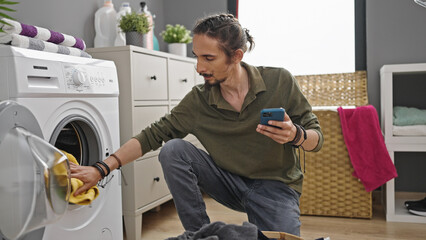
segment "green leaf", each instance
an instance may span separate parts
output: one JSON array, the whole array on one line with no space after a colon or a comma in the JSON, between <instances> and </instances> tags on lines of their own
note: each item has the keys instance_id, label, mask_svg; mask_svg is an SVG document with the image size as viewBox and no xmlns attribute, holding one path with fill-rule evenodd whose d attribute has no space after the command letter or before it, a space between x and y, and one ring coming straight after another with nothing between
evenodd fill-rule
<instances>
[{"instance_id":1,"label":"green leaf","mask_svg":"<svg viewBox=\"0 0 426 240\"><path fill-rule=\"evenodd\" d=\"M15 2L4 0L0 0L0 4L4 4L11 5L19 4L19 2Z\"/></svg>"},{"instance_id":2,"label":"green leaf","mask_svg":"<svg viewBox=\"0 0 426 240\"><path fill-rule=\"evenodd\" d=\"M16 10L1 6L0 5L0 9L3 10L12 12L16 12Z\"/></svg>"},{"instance_id":3,"label":"green leaf","mask_svg":"<svg viewBox=\"0 0 426 240\"><path fill-rule=\"evenodd\" d=\"M15 19L11 17L1 12L0 11L0 16L11 19Z\"/></svg>"},{"instance_id":4,"label":"green leaf","mask_svg":"<svg viewBox=\"0 0 426 240\"><path fill-rule=\"evenodd\" d=\"M0 11L1 10L9 12L16 12L16 10L7 7L1 6L2 5L10 5L17 4L20 2L15 2L4 0L0 0ZM15 19L11 17L10 16L2 12L0 12L0 17L4 18ZM7 23L1 22L5 24Z\"/></svg>"}]
</instances>

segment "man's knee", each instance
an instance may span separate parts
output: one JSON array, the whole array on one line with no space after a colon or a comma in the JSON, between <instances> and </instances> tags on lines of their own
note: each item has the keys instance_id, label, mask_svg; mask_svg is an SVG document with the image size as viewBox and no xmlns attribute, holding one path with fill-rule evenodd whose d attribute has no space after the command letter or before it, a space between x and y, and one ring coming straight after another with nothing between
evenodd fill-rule
<instances>
[{"instance_id":1,"label":"man's knee","mask_svg":"<svg viewBox=\"0 0 426 240\"><path fill-rule=\"evenodd\" d=\"M162 147L159 154L159 161L162 162L163 160L168 159L173 156L179 156L183 152L186 147L188 147L188 143L184 140L180 139L172 139L165 143Z\"/></svg>"}]
</instances>

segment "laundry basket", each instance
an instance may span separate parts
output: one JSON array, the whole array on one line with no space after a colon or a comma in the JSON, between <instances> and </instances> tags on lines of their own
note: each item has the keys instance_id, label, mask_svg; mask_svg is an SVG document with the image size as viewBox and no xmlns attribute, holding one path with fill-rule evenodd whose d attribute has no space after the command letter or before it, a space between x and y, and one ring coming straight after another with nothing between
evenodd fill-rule
<instances>
[{"instance_id":1,"label":"laundry basket","mask_svg":"<svg viewBox=\"0 0 426 240\"><path fill-rule=\"evenodd\" d=\"M366 71L358 71L351 73L329 74L295 76L301 89L313 107L314 114L318 117L324 137L324 143L322 149L318 152L306 152L305 159L306 164L301 167L307 170L304 175L303 192L300 201L300 209L302 215L333 216L340 217L363 218L372 218L372 195L366 191L362 183L352 175L353 169L343 137L341 128L340 119L337 110L337 106L360 106L368 104ZM303 152L301 156L303 159Z\"/></svg>"}]
</instances>

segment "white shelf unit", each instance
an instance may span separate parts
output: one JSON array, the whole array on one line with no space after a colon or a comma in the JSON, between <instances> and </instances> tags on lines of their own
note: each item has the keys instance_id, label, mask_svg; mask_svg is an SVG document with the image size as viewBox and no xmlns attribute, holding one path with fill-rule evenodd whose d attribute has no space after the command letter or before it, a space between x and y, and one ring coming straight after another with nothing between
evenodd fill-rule
<instances>
[{"instance_id":1,"label":"white shelf unit","mask_svg":"<svg viewBox=\"0 0 426 240\"><path fill-rule=\"evenodd\" d=\"M395 152L426 152L426 136L393 136L393 108L395 103L394 88L394 82L397 78L394 76L398 75L425 74L425 82L426 80L426 63L416 63L414 64L400 64L384 65L380 70L381 88L381 125L386 145L392 161L395 163ZM395 192L395 178L386 183L386 220L393 222L405 222L426 223L426 217L418 216L412 214L408 212L403 203L408 200L421 199L425 197L425 193L415 193ZM410 85L410 78L407 77L404 83ZM416 85L412 83L412 87L416 88Z\"/></svg>"}]
</instances>

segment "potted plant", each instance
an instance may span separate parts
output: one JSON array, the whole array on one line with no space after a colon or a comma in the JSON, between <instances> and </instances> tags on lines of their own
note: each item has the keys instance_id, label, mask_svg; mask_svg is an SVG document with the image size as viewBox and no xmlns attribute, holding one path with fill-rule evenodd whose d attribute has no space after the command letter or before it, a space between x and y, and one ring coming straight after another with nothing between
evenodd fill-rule
<instances>
[{"instance_id":1,"label":"potted plant","mask_svg":"<svg viewBox=\"0 0 426 240\"><path fill-rule=\"evenodd\" d=\"M18 4L18 2L14 2L5 0L0 0L0 10L2 10L11 12L15 12L16 10L3 6L1 5L11 5ZM0 11L0 19L3 18L8 18L13 20L13 18L4 13ZM5 22L3 22L5 21L0 20L0 25L3 24L9 24ZM5 32L1 29L0 27L0 32Z\"/></svg>"},{"instance_id":2,"label":"potted plant","mask_svg":"<svg viewBox=\"0 0 426 240\"><path fill-rule=\"evenodd\" d=\"M182 56L186 56L187 50L186 51L187 45L185 45L192 42L192 38L190 35L190 31L186 29L186 27L182 25L178 24L174 25L167 24L165 30L160 33L160 34L165 42L168 43L169 52L178 55Z\"/></svg>"},{"instance_id":3,"label":"potted plant","mask_svg":"<svg viewBox=\"0 0 426 240\"><path fill-rule=\"evenodd\" d=\"M119 26L126 36L126 43L129 45L134 45L138 46L145 47L147 42L146 39L147 35L145 34L150 31L151 27L148 20L147 16L144 14L139 14L135 12L130 13L122 16L120 21Z\"/></svg>"}]
</instances>

